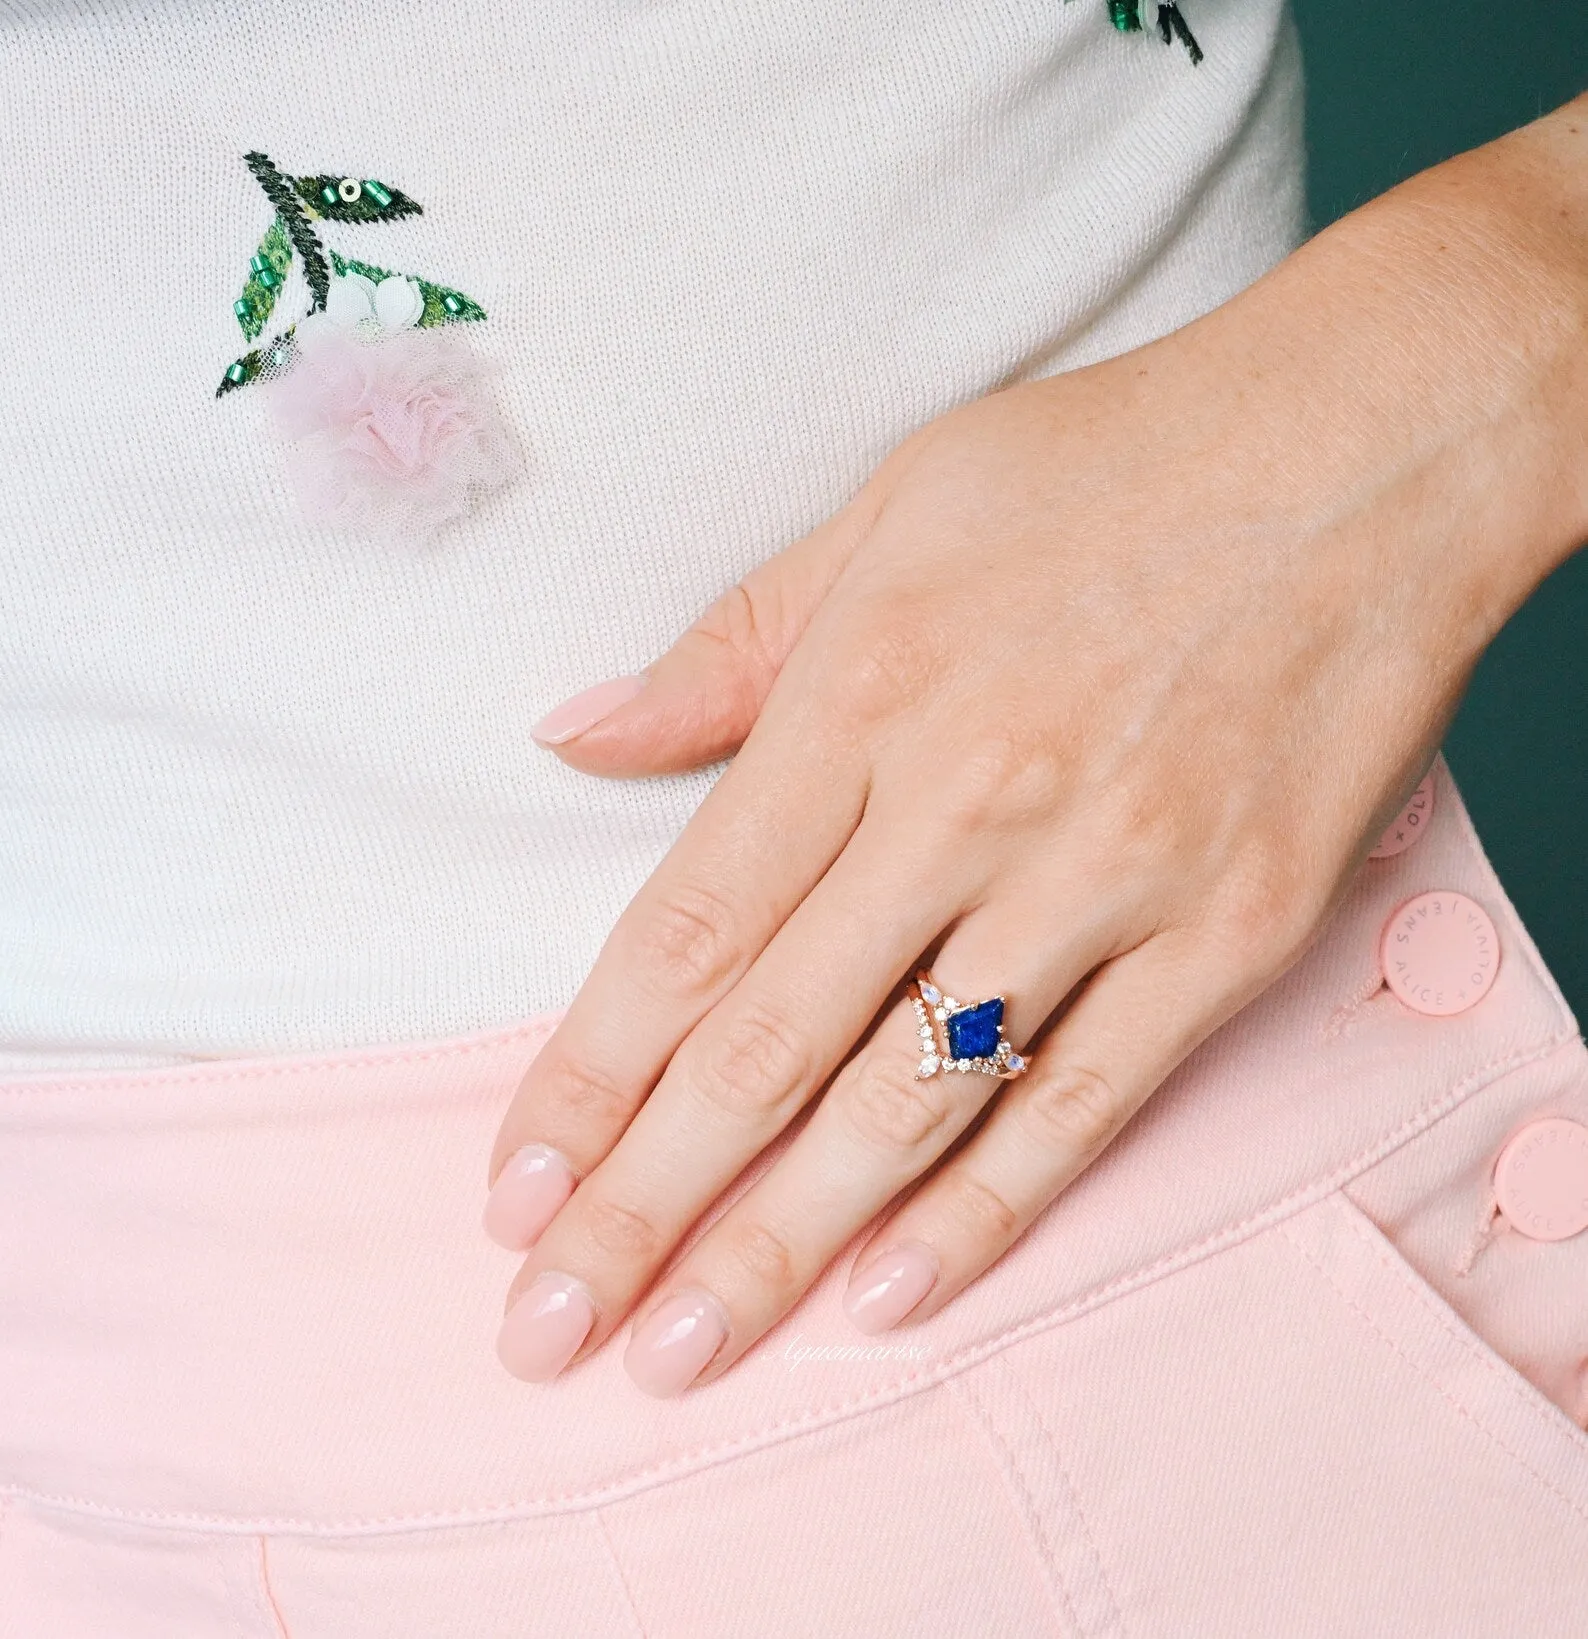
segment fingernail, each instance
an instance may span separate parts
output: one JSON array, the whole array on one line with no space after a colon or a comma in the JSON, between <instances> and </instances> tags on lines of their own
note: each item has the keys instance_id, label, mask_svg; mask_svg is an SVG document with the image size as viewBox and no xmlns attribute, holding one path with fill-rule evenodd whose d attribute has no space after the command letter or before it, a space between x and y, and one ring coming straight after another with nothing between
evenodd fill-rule
<instances>
[{"instance_id":1,"label":"fingernail","mask_svg":"<svg viewBox=\"0 0 1588 1639\"><path fill-rule=\"evenodd\" d=\"M538 1277L509 1309L498 1334L497 1351L503 1365L514 1377L537 1382L549 1381L568 1364L589 1333L595 1318L594 1304L583 1282L559 1272L547 1272Z\"/></svg>"},{"instance_id":2,"label":"fingernail","mask_svg":"<svg viewBox=\"0 0 1588 1639\"><path fill-rule=\"evenodd\" d=\"M642 674L605 681L579 693L555 707L531 728L532 737L543 746L558 746L585 732L639 693L647 680Z\"/></svg>"},{"instance_id":3,"label":"fingernail","mask_svg":"<svg viewBox=\"0 0 1588 1639\"><path fill-rule=\"evenodd\" d=\"M728 1335L728 1316L717 1297L701 1289L687 1289L662 1302L634 1332L623 1361L630 1377L643 1391L658 1397L670 1397L685 1390L717 1353Z\"/></svg>"},{"instance_id":4,"label":"fingernail","mask_svg":"<svg viewBox=\"0 0 1588 1639\"><path fill-rule=\"evenodd\" d=\"M489 1238L510 1251L523 1251L532 1246L572 1193L578 1181L563 1155L543 1144L532 1144L517 1151L506 1163L488 1195L483 1215L483 1226Z\"/></svg>"},{"instance_id":5,"label":"fingernail","mask_svg":"<svg viewBox=\"0 0 1588 1639\"><path fill-rule=\"evenodd\" d=\"M934 1285L939 1271L937 1256L922 1243L911 1240L879 1256L852 1278L844 1299L844 1310L858 1329L867 1334L880 1333L897 1324L916 1307Z\"/></svg>"}]
</instances>

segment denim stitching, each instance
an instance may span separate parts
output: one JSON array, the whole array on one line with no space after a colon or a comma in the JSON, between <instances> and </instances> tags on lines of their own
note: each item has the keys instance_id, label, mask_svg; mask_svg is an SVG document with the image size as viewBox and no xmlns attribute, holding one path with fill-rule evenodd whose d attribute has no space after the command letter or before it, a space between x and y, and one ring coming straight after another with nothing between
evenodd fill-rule
<instances>
[{"instance_id":1,"label":"denim stitching","mask_svg":"<svg viewBox=\"0 0 1588 1639\"><path fill-rule=\"evenodd\" d=\"M395 1064L424 1063L455 1057L461 1058L541 1034L549 1036L557 1021L537 1018L489 1034L417 1048L354 1052L346 1057L340 1050L307 1057L284 1066L263 1060L235 1070L216 1072L213 1061L176 1067L149 1075L57 1082L44 1072L32 1080L17 1079L0 1086L0 1093L15 1096L44 1092L54 1094L133 1090L155 1086L166 1088L194 1083L215 1084L298 1076L333 1069L379 1068Z\"/></svg>"},{"instance_id":2,"label":"denim stitching","mask_svg":"<svg viewBox=\"0 0 1588 1639\"><path fill-rule=\"evenodd\" d=\"M700 1447L617 1477L590 1489L543 1494L492 1505L410 1514L322 1521L301 1518L241 1517L124 1509L83 1498L0 1486L0 1496L10 1495L53 1509L176 1529L233 1533L346 1537L444 1529L580 1511L601 1506L887 1405L946 1381L1014 1343L1055 1328L1242 1242L1328 1196L1504 1075L1532 1065L1580 1039L1573 1030L1494 1059L1327 1176L1157 1261L950 1357L931 1373L915 1373L850 1400L812 1408L750 1431L721 1447Z\"/></svg>"},{"instance_id":3,"label":"denim stitching","mask_svg":"<svg viewBox=\"0 0 1588 1639\"><path fill-rule=\"evenodd\" d=\"M1504 1368L1470 1337L1452 1323L1451 1317L1424 1287L1419 1277L1405 1266L1371 1233L1362 1220L1366 1215L1347 1197L1341 1197L1349 1203L1350 1210L1343 1215L1352 1234L1360 1240L1379 1264L1397 1280L1451 1339L1476 1360L1534 1417L1556 1434L1567 1430L1588 1456L1588 1434L1570 1421L1564 1412L1538 1397L1541 1391L1531 1390Z\"/></svg>"},{"instance_id":4,"label":"denim stitching","mask_svg":"<svg viewBox=\"0 0 1588 1639\"><path fill-rule=\"evenodd\" d=\"M633 1594L612 1540L603 1510L597 1509L592 1512L591 1517L622 1596L624 1606L632 1622L634 1632L638 1639L647 1639L646 1631L640 1617Z\"/></svg>"},{"instance_id":5,"label":"denim stitching","mask_svg":"<svg viewBox=\"0 0 1588 1639\"><path fill-rule=\"evenodd\" d=\"M1011 1371L1009 1377L1015 1388L1028 1405L1038 1425L1047 1437L1052 1454L1069 1496L1072 1510L1080 1525L1083 1537L1094 1561L1108 1601L1112 1620L1110 1625L1122 1633L1125 1631L1119 1602L1112 1584L1105 1561L1092 1530L1069 1468L1062 1455L1063 1448L1058 1436L1048 1423L1040 1403L1030 1395L1018 1373Z\"/></svg>"},{"instance_id":6,"label":"denim stitching","mask_svg":"<svg viewBox=\"0 0 1588 1639\"><path fill-rule=\"evenodd\" d=\"M1588 1523L1588 1512L1549 1478L1539 1472L1481 1419L1448 1390L1419 1362L1406 1352L1340 1284L1331 1273L1296 1236L1289 1225L1280 1225L1280 1231L1302 1259L1318 1273L1346 1307L1356 1314L1368 1329L1375 1335L1421 1379L1437 1392L1458 1414L1469 1422L1500 1450L1504 1452L1540 1485L1554 1495L1576 1516Z\"/></svg>"},{"instance_id":7,"label":"denim stitching","mask_svg":"<svg viewBox=\"0 0 1588 1639\"><path fill-rule=\"evenodd\" d=\"M1009 1491L1013 1494L1030 1543L1043 1572L1050 1600L1056 1595L1069 1632L1079 1634L1085 1631L1076 1612L1072 1595L1058 1565L1057 1556L1049 1539L1041 1512L1028 1486L1024 1472L992 1414L967 1378L963 1380L950 1380L944 1385L962 1406L969 1405L973 1414L969 1419L990 1447Z\"/></svg>"},{"instance_id":8,"label":"denim stitching","mask_svg":"<svg viewBox=\"0 0 1588 1639\"><path fill-rule=\"evenodd\" d=\"M263 1607L271 1618L276 1639L290 1639L284 1618L274 1593L270 1578L268 1556L268 1538L261 1534L257 1539L257 1552L255 1567L259 1595Z\"/></svg>"}]
</instances>

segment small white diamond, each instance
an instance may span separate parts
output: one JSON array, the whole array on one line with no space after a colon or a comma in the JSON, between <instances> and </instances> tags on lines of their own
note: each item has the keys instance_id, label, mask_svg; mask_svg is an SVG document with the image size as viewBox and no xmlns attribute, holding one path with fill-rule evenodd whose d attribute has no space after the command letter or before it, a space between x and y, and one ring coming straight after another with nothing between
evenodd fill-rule
<instances>
[{"instance_id":1,"label":"small white diamond","mask_svg":"<svg viewBox=\"0 0 1588 1639\"><path fill-rule=\"evenodd\" d=\"M931 1076L938 1070L941 1061L936 1054L928 1054L921 1059L919 1069L919 1077L923 1079Z\"/></svg>"},{"instance_id":2,"label":"small white diamond","mask_svg":"<svg viewBox=\"0 0 1588 1639\"><path fill-rule=\"evenodd\" d=\"M947 1010L952 1011L956 1010L960 1005L953 997L943 996L943 1005Z\"/></svg>"},{"instance_id":3,"label":"small white diamond","mask_svg":"<svg viewBox=\"0 0 1588 1639\"><path fill-rule=\"evenodd\" d=\"M937 1006L933 1011L936 1018L940 1021L946 1020L947 1016L947 1009L942 1006Z\"/></svg>"},{"instance_id":4,"label":"small white diamond","mask_svg":"<svg viewBox=\"0 0 1588 1639\"><path fill-rule=\"evenodd\" d=\"M923 982L919 987L922 998L928 1003L935 1004L941 1001L941 992L934 986Z\"/></svg>"}]
</instances>

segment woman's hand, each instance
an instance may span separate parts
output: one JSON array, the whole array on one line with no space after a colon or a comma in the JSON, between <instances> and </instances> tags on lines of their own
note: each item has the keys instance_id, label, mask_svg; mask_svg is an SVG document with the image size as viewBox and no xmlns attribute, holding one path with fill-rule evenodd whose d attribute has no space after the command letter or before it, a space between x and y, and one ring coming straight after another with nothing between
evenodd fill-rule
<instances>
[{"instance_id":1,"label":"woman's hand","mask_svg":"<svg viewBox=\"0 0 1588 1639\"><path fill-rule=\"evenodd\" d=\"M488 1224L527 1257L500 1347L511 1370L539 1380L600 1345L646 1297L625 1360L642 1387L662 1394L717 1376L790 1309L844 1244L903 1194L860 1256L846 1307L862 1331L933 1313L986 1269L1102 1150L1184 1056L1295 960L1435 751L1477 657L1502 621L1583 532L1584 283L1583 140L1566 111L1417 179L1318 238L1240 298L1169 338L1091 369L1007 389L945 416L904 442L841 513L730 591L643 680L568 703L541 730L567 762L595 773L649 773L739 753L630 908L515 1099L495 1147ZM1006 1032L1031 1065L1009 1084L976 1072L921 1076L916 1022L899 988L924 958L955 998L1007 997ZM661 1291L646 1293L681 1239L757 1152L808 1109L784 1156L695 1245Z\"/></svg>"}]
</instances>

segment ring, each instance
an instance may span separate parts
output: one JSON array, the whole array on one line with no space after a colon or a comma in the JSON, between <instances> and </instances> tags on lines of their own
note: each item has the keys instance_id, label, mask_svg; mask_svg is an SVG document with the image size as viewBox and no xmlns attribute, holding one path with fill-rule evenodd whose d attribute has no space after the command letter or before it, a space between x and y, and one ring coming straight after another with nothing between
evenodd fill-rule
<instances>
[{"instance_id":1,"label":"ring","mask_svg":"<svg viewBox=\"0 0 1588 1639\"><path fill-rule=\"evenodd\" d=\"M1027 1059L1016 1053L1002 1031L1006 999L999 995L979 1002L961 1004L941 991L924 968L916 976L911 989L911 1003L916 1014L922 1055L916 1079L927 1079L938 1073L975 1071L1010 1080L1027 1069Z\"/></svg>"}]
</instances>

